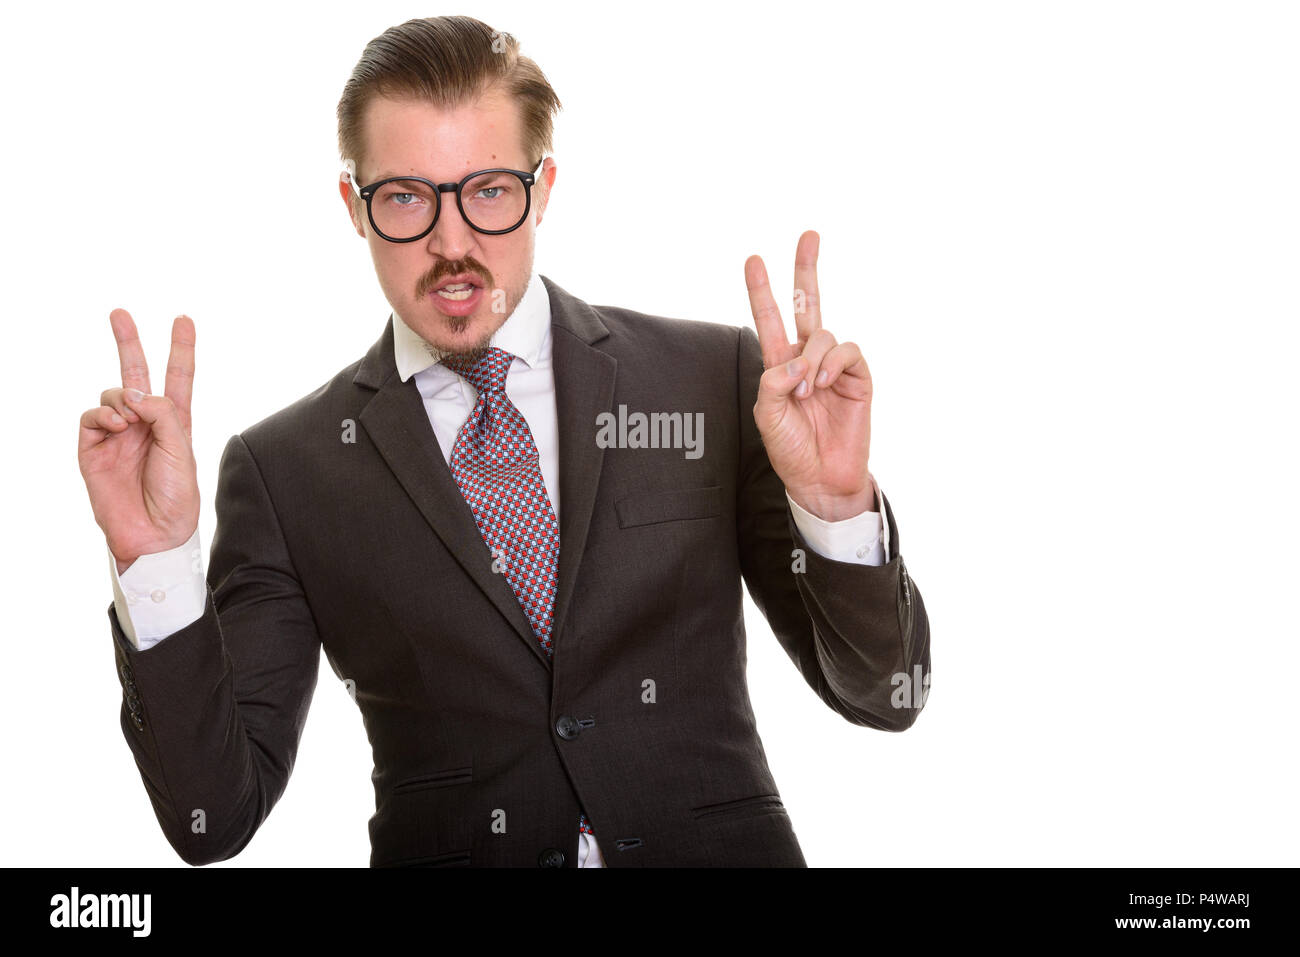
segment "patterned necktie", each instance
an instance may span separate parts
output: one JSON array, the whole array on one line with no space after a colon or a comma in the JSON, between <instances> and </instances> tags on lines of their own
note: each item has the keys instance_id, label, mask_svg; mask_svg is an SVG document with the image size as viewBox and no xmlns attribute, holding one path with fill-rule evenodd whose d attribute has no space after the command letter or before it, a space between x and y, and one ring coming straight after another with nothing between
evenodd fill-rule
<instances>
[{"instance_id":1,"label":"patterned necktie","mask_svg":"<svg viewBox=\"0 0 1300 957\"><path fill-rule=\"evenodd\" d=\"M516 596L549 659L552 655L553 604L557 585L560 540L558 524L541 474L539 456L528 424L505 392L505 383L514 355L492 346L473 364L458 356L446 357L442 364L465 378L478 391L477 401L457 436L450 459L451 474L470 507L483 539ZM593 834L584 812L579 819L580 831Z\"/></svg>"}]
</instances>

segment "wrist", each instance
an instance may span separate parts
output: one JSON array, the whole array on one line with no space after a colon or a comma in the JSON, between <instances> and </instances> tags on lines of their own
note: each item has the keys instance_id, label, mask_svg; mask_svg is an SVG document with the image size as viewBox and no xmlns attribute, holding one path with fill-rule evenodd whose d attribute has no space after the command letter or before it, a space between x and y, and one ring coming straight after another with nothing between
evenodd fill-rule
<instances>
[{"instance_id":1,"label":"wrist","mask_svg":"<svg viewBox=\"0 0 1300 957\"><path fill-rule=\"evenodd\" d=\"M865 512L876 511L876 500L874 486L870 486L853 495L820 495L786 489L792 500L806 511L815 517L827 522L841 521L859 516Z\"/></svg>"}]
</instances>

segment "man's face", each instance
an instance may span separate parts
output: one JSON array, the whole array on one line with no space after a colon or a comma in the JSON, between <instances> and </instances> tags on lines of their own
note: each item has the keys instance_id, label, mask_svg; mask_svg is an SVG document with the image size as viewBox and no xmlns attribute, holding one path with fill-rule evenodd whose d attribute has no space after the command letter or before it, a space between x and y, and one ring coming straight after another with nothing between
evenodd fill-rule
<instances>
[{"instance_id":1,"label":"man's face","mask_svg":"<svg viewBox=\"0 0 1300 957\"><path fill-rule=\"evenodd\" d=\"M433 230L421 240L395 244L374 233L363 203L341 178L340 189L356 232L367 239L381 288L394 311L420 337L446 353L472 354L486 346L491 336L512 313L526 289L533 266L535 229L540 224L556 173L554 162L550 158L532 189L532 205L525 222L514 231L496 236L477 232L466 223L451 192L441 195L441 211ZM424 102L375 97L366 108L363 127L366 153L356 174L360 186L393 176L414 175L437 183L458 182L469 173L494 167L529 171L535 159L524 155L517 105L499 93L490 93L474 103L446 110ZM449 280L467 275L478 287L465 299L447 298L435 290Z\"/></svg>"}]
</instances>

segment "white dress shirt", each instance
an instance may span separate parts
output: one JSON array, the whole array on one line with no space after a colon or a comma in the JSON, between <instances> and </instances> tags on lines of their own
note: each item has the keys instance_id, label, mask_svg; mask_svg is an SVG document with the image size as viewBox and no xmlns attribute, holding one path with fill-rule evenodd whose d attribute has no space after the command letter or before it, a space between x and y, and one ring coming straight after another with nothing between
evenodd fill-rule
<instances>
[{"instance_id":1,"label":"white dress shirt","mask_svg":"<svg viewBox=\"0 0 1300 957\"><path fill-rule=\"evenodd\" d=\"M528 425L539 453L541 473L558 523L560 514L559 439L551 349L551 312L549 296L536 271L515 310L491 338L491 345L513 354L505 391ZM140 556L119 577L114 556L109 554L116 612L125 636L142 651L203 616L206 588L198 528L185 544L169 551ZM402 382L413 377L445 460L449 461L457 434L475 405L478 393L469 382L439 363L442 355L393 313L395 364ZM787 496L796 526L812 548L825 558L875 566L888 562L888 530L882 518L880 493L877 485L877 510L832 523L808 513ZM580 832L578 867L603 867L605 862L594 836Z\"/></svg>"}]
</instances>

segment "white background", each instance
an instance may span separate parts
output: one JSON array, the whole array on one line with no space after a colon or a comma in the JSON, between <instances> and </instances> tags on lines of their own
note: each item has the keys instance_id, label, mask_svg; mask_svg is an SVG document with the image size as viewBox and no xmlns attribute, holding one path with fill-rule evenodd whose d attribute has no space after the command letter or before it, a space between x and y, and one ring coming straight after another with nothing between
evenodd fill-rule
<instances>
[{"instance_id":1,"label":"white background","mask_svg":"<svg viewBox=\"0 0 1300 957\"><path fill-rule=\"evenodd\" d=\"M119 725L107 558L74 458L77 417L119 379L108 312L124 306L138 319L159 391L172 316L189 313L198 330L194 426L205 553L213 538L216 470L225 439L317 387L360 356L382 330L389 308L337 195L336 100L366 41L413 16L465 11L517 36L559 92L556 189L538 237L537 268L587 302L740 325L751 323L741 265L760 252L778 290L790 289L796 237L817 228L825 326L863 346L875 382L870 465L896 510L904 554L932 618L934 683L927 708L912 729L896 735L848 725L808 689L751 604L749 689L770 763L810 865L1296 865L1295 413L1299 156L1297 12L1286 3L804 3L474 4L447 11L416 4L24 5L7 11L3 37L7 436L3 477L6 671L0 837L4 864L184 866L164 840ZM367 865L371 754L356 707L325 661L288 792L246 850L226 865ZM262 214L265 183L293 200L296 231L277 235ZM617 189L637 198L620 216L611 199Z\"/></svg>"}]
</instances>

